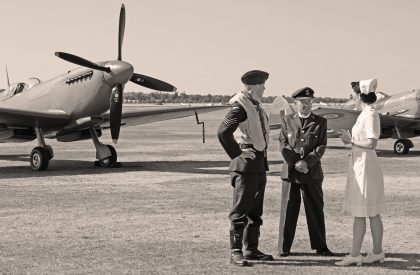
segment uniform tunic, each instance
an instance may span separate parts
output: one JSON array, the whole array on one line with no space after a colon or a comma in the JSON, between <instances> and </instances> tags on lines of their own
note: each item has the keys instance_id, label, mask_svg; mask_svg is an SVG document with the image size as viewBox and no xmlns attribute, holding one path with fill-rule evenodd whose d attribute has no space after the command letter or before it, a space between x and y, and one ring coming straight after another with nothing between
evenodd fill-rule
<instances>
[{"instance_id":1,"label":"uniform tunic","mask_svg":"<svg viewBox=\"0 0 420 275\"><path fill-rule=\"evenodd\" d=\"M346 186L344 202L344 209L345 213L358 217L372 217L385 212L385 202L383 174L378 162L377 156L375 150L371 150L353 146L351 156L349 161L347 185ZM355 141L365 141L368 139L379 139L380 133L380 118L376 111L368 105L360 114L355 124L352 129L352 136Z\"/></svg>"},{"instance_id":2,"label":"uniform tunic","mask_svg":"<svg viewBox=\"0 0 420 275\"><path fill-rule=\"evenodd\" d=\"M266 141L268 138L267 128L268 124L268 118L257 102L244 93L240 93L240 100L245 107L241 105L238 101L231 102L232 106L230 110L226 115L218 130L218 136L220 143L228 155L231 159L229 168L233 190L233 198L232 207L229 214L229 219L231 223L231 233L238 236L243 236L243 242L246 250L253 250L258 248L259 229L263 222L262 218L263 212L263 205L266 182L266 173L268 166L266 155ZM251 148L255 150L255 159L245 158L242 155L242 149ZM242 244L231 244L231 249L241 249ZM260 135L260 138L256 138L255 135ZM253 140L258 142L253 144ZM249 113L245 110L248 108ZM258 111L256 114L254 110Z\"/></svg>"},{"instance_id":3,"label":"uniform tunic","mask_svg":"<svg viewBox=\"0 0 420 275\"><path fill-rule=\"evenodd\" d=\"M325 219L323 210L324 206L322 184L324 178L321 163L321 159L324 154L327 143L327 123L326 119L311 113L309 117L301 120L297 114L293 114L287 115L282 118L280 136L281 152L285 161L283 165L281 176L283 180L279 230L279 237L278 248L280 252L290 252L294 239L302 197L303 199L310 238L311 248L319 250L323 249L327 247L326 240ZM296 163L301 160L305 161L309 169L309 173L300 173L294 167Z\"/></svg>"}]
</instances>

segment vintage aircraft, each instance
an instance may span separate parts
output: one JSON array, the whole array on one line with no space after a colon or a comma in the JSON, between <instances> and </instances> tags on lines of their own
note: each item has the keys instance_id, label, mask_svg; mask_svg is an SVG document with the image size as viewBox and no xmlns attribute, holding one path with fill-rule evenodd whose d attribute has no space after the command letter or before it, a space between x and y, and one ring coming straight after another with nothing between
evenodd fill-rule
<instances>
[{"instance_id":1,"label":"vintage aircraft","mask_svg":"<svg viewBox=\"0 0 420 275\"><path fill-rule=\"evenodd\" d=\"M414 146L412 141L408 138L420 136L420 90L414 90L390 96L377 91L377 100L373 105L380 115L381 125L381 139L388 138L397 139L394 145L394 151L396 154L403 155L408 153L410 148ZM314 109L313 112L327 119L328 123L328 137L338 137L340 129L351 130L360 112L354 109L354 105L351 100L342 108L320 107ZM293 108L289 105L284 97L278 97L274 100L273 109L275 109L272 123L270 122L271 128L278 128L279 116L279 112L288 113L292 112Z\"/></svg>"},{"instance_id":2,"label":"vintage aircraft","mask_svg":"<svg viewBox=\"0 0 420 275\"><path fill-rule=\"evenodd\" d=\"M115 144L119 138L120 126L129 125L137 125L193 115L199 113L218 110L227 107L221 106L202 106L192 107L181 106L172 108L164 107L131 111L126 111L122 109L124 85L129 81L148 88L160 91L176 91L175 87L170 84L151 77L135 73L132 65L122 60L122 48L125 26L125 6L122 5L119 18L118 59L114 60L95 63L71 54L60 52L55 53L58 57L81 66L64 74L44 82L36 78L32 78L26 83L21 82L10 85L8 73L6 68L7 81L8 87L0 92L0 142L23 142L37 139L39 145L33 149L30 156L30 165L33 170L46 170L50 160L54 155L52 148L45 143L45 138L54 138L61 142L67 142L88 139L92 139L96 149L97 164L104 167L115 167L117 163L117 153L113 146L102 144L98 139L102 134L103 129L110 129L112 138Z\"/></svg>"}]
</instances>

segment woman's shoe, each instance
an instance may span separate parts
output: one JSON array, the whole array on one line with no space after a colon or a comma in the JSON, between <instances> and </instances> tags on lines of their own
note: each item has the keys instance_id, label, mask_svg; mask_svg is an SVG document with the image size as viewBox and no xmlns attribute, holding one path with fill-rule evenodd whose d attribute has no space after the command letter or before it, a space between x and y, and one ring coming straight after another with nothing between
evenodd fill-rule
<instances>
[{"instance_id":1,"label":"woman's shoe","mask_svg":"<svg viewBox=\"0 0 420 275\"><path fill-rule=\"evenodd\" d=\"M385 258L385 256L384 252L382 252L378 254L370 253L369 253L364 257L363 258L363 263L371 263L378 262L383 263Z\"/></svg>"},{"instance_id":2,"label":"woman's shoe","mask_svg":"<svg viewBox=\"0 0 420 275\"><path fill-rule=\"evenodd\" d=\"M361 266L363 261L363 259L362 255L356 256L357 257L352 257L350 253L349 255L345 256L342 261L336 262L335 265L340 266L348 266L352 264L356 264L357 266Z\"/></svg>"}]
</instances>

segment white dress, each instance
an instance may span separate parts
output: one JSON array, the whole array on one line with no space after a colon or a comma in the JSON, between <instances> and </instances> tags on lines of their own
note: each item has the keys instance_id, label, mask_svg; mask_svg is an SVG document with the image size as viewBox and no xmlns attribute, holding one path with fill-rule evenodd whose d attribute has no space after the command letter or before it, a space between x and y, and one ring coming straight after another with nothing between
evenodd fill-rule
<instances>
[{"instance_id":1,"label":"white dress","mask_svg":"<svg viewBox=\"0 0 420 275\"><path fill-rule=\"evenodd\" d=\"M364 149L359 147L353 146L351 156L349 162L348 174L344 200L344 213L357 217L372 217L385 212L385 202L383 174L379 164L375 150ZM360 114L355 124L352 129L352 135L355 141L367 140L368 138L378 139L380 135L380 120L379 116L375 110L369 106L367 106Z\"/></svg>"}]
</instances>

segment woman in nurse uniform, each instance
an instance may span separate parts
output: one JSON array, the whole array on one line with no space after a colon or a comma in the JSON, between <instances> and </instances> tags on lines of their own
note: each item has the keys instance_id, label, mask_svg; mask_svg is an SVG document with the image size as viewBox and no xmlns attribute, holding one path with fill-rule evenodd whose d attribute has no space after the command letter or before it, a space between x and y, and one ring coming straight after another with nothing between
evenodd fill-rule
<instances>
[{"instance_id":1,"label":"woman in nurse uniform","mask_svg":"<svg viewBox=\"0 0 420 275\"><path fill-rule=\"evenodd\" d=\"M353 128L351 136L347 131L343 130L341 139L346 144L352 144L352 149L349 164L348 174L344 200L344 212L354 217L352 249L350 254L345 256L343 260L336 263L336 265L343 266L347 266L353 264L360 265L363 263L384 262L385 255L382 249L383 230L383 226L380 214L384 213L385 209L384 181L382 171L379 164L375 150L380 134L380 121L378 113L371 106L376 100L376 96L375 92L377 84L377 79L371 79L358 82L352 82L353 94L357 109L362 110ZM366 229L366 218L369 217L371 230L373 241L373 251L363 258L360 252Z\"/></svg>"}]
</instances>

